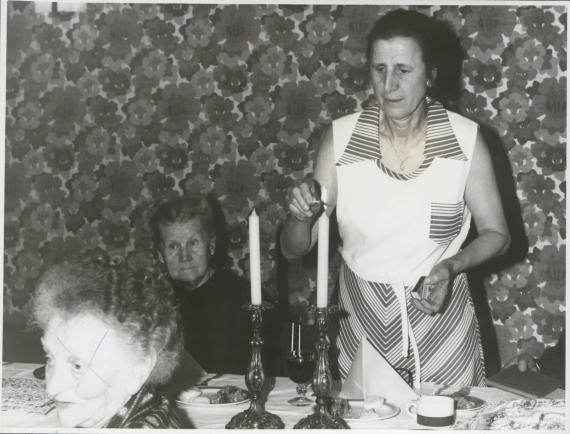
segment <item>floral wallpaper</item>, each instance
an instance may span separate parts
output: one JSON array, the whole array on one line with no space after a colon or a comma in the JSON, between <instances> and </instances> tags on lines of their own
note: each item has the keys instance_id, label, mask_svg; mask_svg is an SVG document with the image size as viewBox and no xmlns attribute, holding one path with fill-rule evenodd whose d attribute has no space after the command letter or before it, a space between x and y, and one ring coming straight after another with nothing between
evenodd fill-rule
<instances>
[{"instance_id":1,"label":"floral wallpaper","mask_svg":"<svg viewBox=\"0 0 570 434\"><path fill-rule=\"evenodd\" d=\"M393 6L295 5L88 4L84 12L72 15L36 13L34 3L9 1L7 23L5 205L4 252L4 321L23 324L35 280L51 263L84 250L102 251L140 267L150 259L150 242L144 219L155 199L188 191L213 191L225 211L232 269L248 277L247 215L255 205L261 221L262 277L266 291L276 294L277 229L286 216L283 203L287 187L311 172L319 136L333 119L360 109L371 97L363 55L365 36L373 22ZM494 130L509 165L508 181L512 184L526 248L523 256L485 277L486 293L503 361L525 348L537 355L555 342L565 323L566 77L566 9L561 6L506 6L415 6L418 11L449 21L467 52L463 67L463 91L458 110ZM292 305L305 305L312 296L315 269L292 263L289 273L289 300Z\"/></svg>"}]
</instances>

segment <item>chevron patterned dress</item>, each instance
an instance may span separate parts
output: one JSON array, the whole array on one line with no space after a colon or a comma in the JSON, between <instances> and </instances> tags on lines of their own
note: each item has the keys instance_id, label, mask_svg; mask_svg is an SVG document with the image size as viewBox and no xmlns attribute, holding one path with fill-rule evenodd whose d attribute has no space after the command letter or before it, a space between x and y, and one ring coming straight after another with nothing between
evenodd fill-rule
<instances>
[{"instance_id":1,"label":"chevron patterned dress","mask_svg":"<svg viewBox=\"0 0 570 434\"><path fill-rule=\"evenodd\" d=\"M409 291L411 287L406 288L406 297L409 319L417 341L421 365L422 381L436 382L440 384L481 385L484 379L483 363L477 324L465 274L460 274L455 280L449 304L443 313L436 316L425 315L411 306ZM415 365L413 357L402 357L402 328L400 320L400 307L393 288L387 284L366 281L360 278L344 265L341 270L341 278L340 307L348 312L358 312L341 320L338 346L343 349L339 357L339 366L342 377L346 376L357 350L362 336L367 336L372 345L393 367L407 370L415 376Z\"/></svg>"},{"instance_id":2,"label":"chevron patterned dress","mask_svg":"<svg viewBox=\"0 0 570 434\"><path fill-rule=\"evenodd\" d=\"M378 130L382 117L379 107L373 106L333 122L338 184L337 215L342 242L341 251L344 261L339 278L339 305L348 315L340 319L339 334L336 344L339 355L338 364L342 377L347 375L362 337L366 336L375 348L393 367L405 369L412 373L415 383L430 381L445 384L482 385L485 375L478 325L465 273L456 276L445 309L432 316L424 314L413 307L410 301L410 291L419 278L428 275L434 265L458 252L469 230L471 215L464 202L464 194L477 132L477 125L457 114L446 110L436 101L427 101L426 141L423 163L413 172L402 174L392 171L382 163Z\"/></svg>"}]
</instances>

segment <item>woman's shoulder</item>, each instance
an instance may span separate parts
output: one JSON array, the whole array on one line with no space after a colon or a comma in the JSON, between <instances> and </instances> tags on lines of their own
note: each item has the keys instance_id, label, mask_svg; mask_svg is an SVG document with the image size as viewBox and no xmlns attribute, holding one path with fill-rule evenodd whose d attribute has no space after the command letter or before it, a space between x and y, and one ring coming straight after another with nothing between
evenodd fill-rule
<instances>
[{"instance_id":1,"label":"woman's shoulder","mask_svg":"<svg viewBox=\"0 0 570 434\"><path fill-rule=\"evenodd\" d=\"M352 133L357 123L360 116L363 111L362 110L341 117L332 121L332 135L333 139L332 144L334 151L335 161L339 160L344 152L352 135Z\"/></svg>"},{"instance_id":2,"label":"woman's shoulder","mask_svg":"<svg viewBox=\"0 0 570 434\"><path fill-rule=\"evenodd\" d=\"M451 110L447 109L447 112L449 120L452 124L457 126L469 129L478 129L478 123L463 115Z\"/></svg>"},{"instance_id":3,"label":"woman's shoulder","mask_svg":"<svg viewBox=\"0 0 570 434\"><path fill-rule=\"evenodd\" d=\"M144 386L131 400L124 409L126 414L124 417L120 414L116 415L112 421L107 428L129 428L152 429L185 428L194 428L192 423L185 414L171 401L163 395L158 392L151 386Z\"/></svg>"},{"instance_id":4,"label":"woman's shoulder","mask_svg":"<svg viewBox=\"0 0 570 434\"><path fill-rule=\"evenodd\" d=\"M238 275L232 271L224 268L220 268L215 270L211 280L213 284L220 289L223 290L231 289L232 290L249 290L249 282L244 278Z\"/></svg>"},{"instance_id":5,"label":"woman's shoulder","mask_svg":"<svg viewBox=\"0 0 570 434\"><path fill-rule=\"evenodd\" d=\"M233 309L237 306L240 306L248 301L250 297L250 284L248 280L238 275L234 272L224 268L216 269L212 277L208 283L208 297L218 304L223 304Z\"/></svg>"},{"instance_id":6,"label":"woman's shoulder","mask_svg":"<svg viewBox=\"0 0 570 434\"><path fill-rule=\"evenodd\" d=\"M479 126L479 124L465 116L453 111L447 110L449 122L462 150L469 160L471 160L477 141Z\"/></svg>"},{"instance_id":7,"label":"woman's shoulder","mask_svg":"<svg viewBox=\"0 0 570 434\"><path fill-rule=\"evenodd\" d=\"M356 122L362 112L362 110L357 111L340 117L333 120L332 123L333 126L349 124L357 123Z\"/></svg>"}]
</instances>

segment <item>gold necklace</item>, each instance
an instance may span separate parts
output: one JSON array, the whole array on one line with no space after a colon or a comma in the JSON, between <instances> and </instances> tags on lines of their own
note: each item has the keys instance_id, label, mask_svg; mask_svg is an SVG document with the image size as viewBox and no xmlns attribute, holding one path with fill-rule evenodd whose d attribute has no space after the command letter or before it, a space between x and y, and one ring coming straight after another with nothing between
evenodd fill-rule
<instances>
[{"instance_id":1,"label":"gold necklace","mask_svg":"<svg viewBox=\"0 0 570 434\"><path fill-rule=\"evenodd\" d=\"M400 171L404 171L404 168L407 161L412 157L416 155L418 151L423 147L415 145L417 146L405 157L402 157L402 156L395 145L390 142L391 147L393 150L395 155L400 161ZM418 144L420 143L419 141Z\"/></svg>"},{"instance_id":2,"label":"gold necklace","mask_svg":"<svg viewBox=\"0 0 570 434\"><path fill-rule=\"evenodd\" d=\"M415 147L407 156L403 158L395 145L385 135L384 137L390 144L390 148L393 149L395 157L400 161L400 171L403 173L406 162L413 156L421 149L423 150L424 146L417 146L423 143L426 139L424 138L415 143ZM384 114L383 110L379 110L379 132L381 136L384 135L380 132L384 121ZM383 140L380 140L380 147L383 143Z\"/></svg>"}]
</instances>

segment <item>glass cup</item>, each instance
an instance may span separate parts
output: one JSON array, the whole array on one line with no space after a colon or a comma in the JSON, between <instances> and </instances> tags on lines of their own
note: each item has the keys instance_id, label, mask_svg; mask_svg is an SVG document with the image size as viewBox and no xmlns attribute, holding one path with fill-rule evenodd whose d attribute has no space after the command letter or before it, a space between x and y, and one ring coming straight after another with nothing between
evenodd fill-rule
<instances>
[{"instance_id":1,"label":"glass cup","mask_svg":"<svg viewBox=\"0 0 570 434\"><path fill-rule=\"evenodd\" d=\"M291 405L304 406L312 404L314 402L305 396L307 391L307 386L312 380L315 368L315 356L313 351L309 351L302 349L306 346L302 346L302 325L298 323L291 323L291 348L287 356L286 363L289 378L297 384L296 389L298 395L288 401Z\"/></svg>"}]
</instances>

